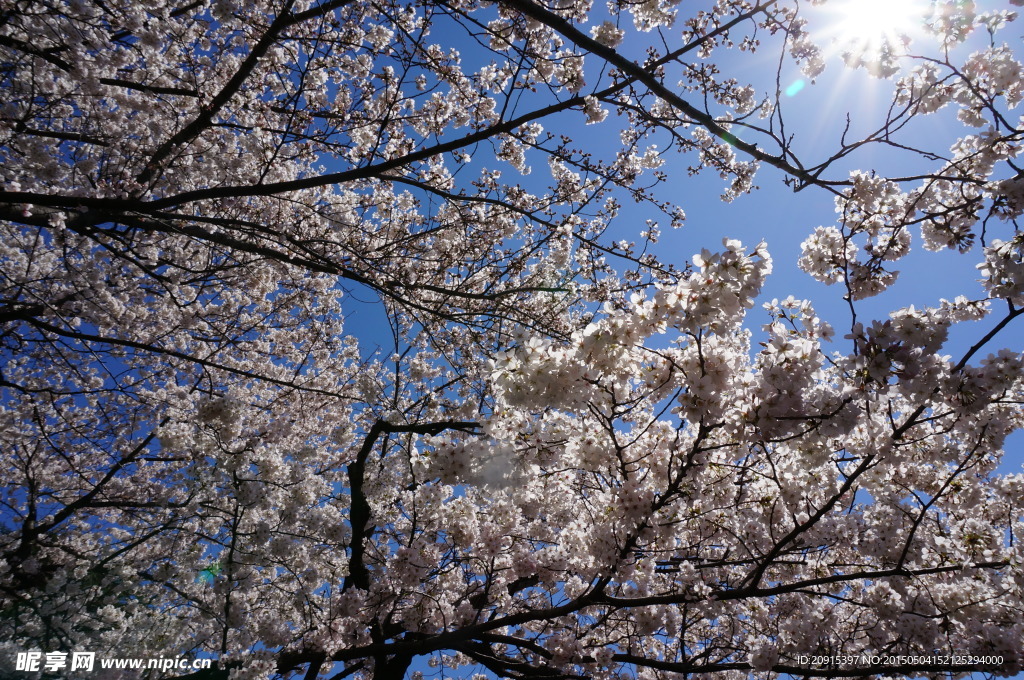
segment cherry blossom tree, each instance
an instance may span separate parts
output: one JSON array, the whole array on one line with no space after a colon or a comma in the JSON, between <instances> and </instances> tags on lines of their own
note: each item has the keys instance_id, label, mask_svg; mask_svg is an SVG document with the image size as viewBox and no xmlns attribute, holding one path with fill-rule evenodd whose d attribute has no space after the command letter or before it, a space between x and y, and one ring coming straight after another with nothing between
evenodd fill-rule
<instances>
[{"instance_id":1,"label":"cherry blossom tree","mask_svg":"<svg viewBox=\"0 0 1024 680\"><path fill-rule=\"evenodd\" d=\"M795 0L611 1L202 0L8 2L0 10L0 229L0 435L3 479L0 518L0 647L7 665L20 650L91 650L105 657L212 656L216 665L177 678L397 678L437 673L515 678L815 677L1013 675L1024 650L1024 476L997 472L1005 439L1024 424L1024 359L1001 342L1024 308L1024 172L1017 163L1024 124L1016 108L1024 97L1013 11L948 0L931 2L918 35L839 45L848 69L865 69L892 92L872 131L808 151L784 104L783 65L820 77L832 48L813 31L825 8ZM850 311L838 332L805 300L791 298L751 311L773 266L767 245L730 240L677 266L657 246L661 225L681 226L686 202L664 188L687 172L720 174L727 203L764 183L835 201L834 225L806 224L800 268L843 298ZM975 258L986 294L866 317L863 301L893 286L901 260L914 245ZM911 127L925 117L957 118L956 136L908 141ZM927 168L912 175L856 165L865 148ZM943 351L948 333L974 320L982 330L958 357ZM633 202L649 217L631 242L612 239ZM746 82L725 65L777 64L766 82Z\"/></svg>"}]
</instances>

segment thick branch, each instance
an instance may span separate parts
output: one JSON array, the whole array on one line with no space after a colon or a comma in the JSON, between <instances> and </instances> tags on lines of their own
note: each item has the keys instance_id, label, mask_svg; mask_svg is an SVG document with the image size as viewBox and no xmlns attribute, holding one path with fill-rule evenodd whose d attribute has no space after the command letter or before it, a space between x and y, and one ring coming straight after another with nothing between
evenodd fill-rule
<instances>
[{"instance_id":1,"label":"thick branch","mask_svg":"<svg viewBox=\"0 0 1024 680\"><path fill-rule=\"evenodd\" d=\"M278 39L281 32L288 24L289 12L295 0L287 0L280 12L229 81L207 105L203 106L198 116L167 140L156 150L137 180L141 184L147 184L158 172L159 164L169 156L176 148L193 140L209 126L217 114L238 91L251 74L259 62Z\"/></svg>"},{"instance_id":2,"label":"thick branch","mask_svg":"<svg viewBox=\"0 0 1024 680\"><path fill-rule=\"evenodd\" d=\"M580 31L568 21L529 0L501 0L501 4L511 7L525 15L548 26L578 46L598 56L646 86L656 95L683 112L718 138L755 159L777 168L809 185L823 185L827 184L815 176L789 163L782 157L769 154L755 145L741 140L729 132L710 115L696 108L662 83L655 75L622 55L614 49L606 46ZM848 180L827 182L829 186L851 184Z\"/></svg>"},{"instance_id":3,"label":"thick branch","mask_svg":"<svg viewBox=\"0 0 1024 680\"><path fill-rule=\"evenodd\" d=\"M374 527L371 522L371 510L364 491L365 467L369 454L382 434L399 433L409 433L435 435L450 429L466 432L472 431L480 427L478 423L466 421L448 421L414 424L394 424L378 419L370 428L353 462L348 465L347 471L350 493L350 523L352 534L349 562L349 573L344 582L343 591L353 587L363 590L370 590L369 573L364 560L366 546L365 542L371 538L374 532Z\"/></svg>"}]
</instances>

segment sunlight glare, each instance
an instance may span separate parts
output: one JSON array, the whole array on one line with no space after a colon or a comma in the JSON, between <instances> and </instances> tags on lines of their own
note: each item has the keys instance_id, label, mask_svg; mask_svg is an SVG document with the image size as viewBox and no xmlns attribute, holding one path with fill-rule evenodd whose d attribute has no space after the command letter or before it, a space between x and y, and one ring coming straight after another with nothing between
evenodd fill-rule
<instances>
[{"instance_id":1,"label":"sunlight glare","mask_svg":"<svg viewBox=\"0 0 1024 680\"><path fill-rule=\"evenodd\" d=\"M840 0L825 6L833 18L828 32L840 42L864 51L880 49L884 44L893 47L920 35L924 21L930 11L930 3L925 0Z\"/></svg>"}]
</instances>

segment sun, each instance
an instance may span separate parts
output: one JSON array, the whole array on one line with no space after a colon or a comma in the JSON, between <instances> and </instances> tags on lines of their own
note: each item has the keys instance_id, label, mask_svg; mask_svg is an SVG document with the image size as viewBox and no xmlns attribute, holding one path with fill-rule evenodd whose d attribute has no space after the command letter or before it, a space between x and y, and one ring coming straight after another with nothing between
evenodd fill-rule
<instances>
[{"instance_id":1,"label":"sun","mask_svg":"<svg viewBox=\"0 0 1024 680\"><path fill-rule=\"evenodd\" d=\"M927 0L838 0L824 4L825 24L822 28L822 33L833 39L843 48L863 52L872 52L887 48L891 49L903 45L924 34L924 25L931 12L931 3Z\"/></svg>"}]
</instances>

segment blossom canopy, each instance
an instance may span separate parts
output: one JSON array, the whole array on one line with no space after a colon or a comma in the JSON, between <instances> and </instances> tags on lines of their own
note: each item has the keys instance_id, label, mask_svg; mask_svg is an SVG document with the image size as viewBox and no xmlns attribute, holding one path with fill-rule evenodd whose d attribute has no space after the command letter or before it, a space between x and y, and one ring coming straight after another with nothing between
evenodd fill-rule
<instances>
[{"instance_id":1,"label":"blossom canopy","mask_svg":"<svg viewBox=\"0 0 1024 680\"><path fill-rule=\"evenodd\" d=\"M621 679L1014 675L1024 661L1024 476L1002 466L1004 444L1024 426L1024 362L1019 343L1024 303L1023 71L1016 13L998 3L934 0L906 31L894 25L870 42L829 33L829 1L345 0L58 0L3 3L0 22L0 665L28 651L214 659L208 669L105 669L108 678L406 678ZM836 207L827 225L789 216L802 235L792 263L773 242L740 241L724 227L715 248L695 247L688 261L665 245L708 196L687 189L711 174L728 204L754 191L783 191ZM811 134L794 97L826 82L835 68L873 78L878 105L841 115L829 144ZM897 300L898 280L935 275L907 261L945 253L970 262L981 285L921 306ZM765 286L787 266L840 305L790 296L764 303Z\"/></svg>"}]
</instances>

